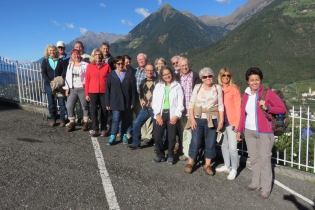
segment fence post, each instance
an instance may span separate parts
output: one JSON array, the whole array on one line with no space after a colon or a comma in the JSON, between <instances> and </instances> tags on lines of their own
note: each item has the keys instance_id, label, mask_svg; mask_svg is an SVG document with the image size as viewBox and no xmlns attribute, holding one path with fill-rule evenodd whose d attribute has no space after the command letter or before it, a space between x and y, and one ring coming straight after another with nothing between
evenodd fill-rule
<instances>
[{"instance_id":1,"label":"fence post","mask_svg":"<svg viewBox=\"0 0 315 210\"><path fill-rule=\"evenodd\" d=\"M20 83L19 72L18 65L18 61L16 61L16 71L18 86L19 95L19 99L20 103L22 103L22 99L20 87Z\"/></svg>"}]
</instances>

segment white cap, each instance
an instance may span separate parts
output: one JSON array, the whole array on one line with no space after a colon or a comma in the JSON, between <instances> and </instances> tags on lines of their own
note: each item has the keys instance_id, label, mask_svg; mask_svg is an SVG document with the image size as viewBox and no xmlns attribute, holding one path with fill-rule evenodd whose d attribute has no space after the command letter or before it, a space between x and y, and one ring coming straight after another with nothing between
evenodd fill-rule
<instances>
[{"instance_id":1,"label":"white cap","mask_svg":"<svg viewBox=\"0 0 315 210\"><path fill-rule=\"evenodd\" d=\"M63 41L58 41L57 44L57 48L60 47L64 47L65 49L65 45Z\"/></svg>"}]
</instances>

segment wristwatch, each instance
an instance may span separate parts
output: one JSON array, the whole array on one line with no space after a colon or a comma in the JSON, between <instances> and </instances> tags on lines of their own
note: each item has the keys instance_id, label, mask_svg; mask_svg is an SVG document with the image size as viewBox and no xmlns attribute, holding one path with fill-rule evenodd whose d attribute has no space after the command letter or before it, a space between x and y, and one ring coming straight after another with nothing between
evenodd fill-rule
<instances>
[{"instance_id":1,"label":"wristwatch","mask_svg":"<svg viewBox=\"0 0 315 210\"><path fill-rule=\"evenodd\" d=\"M268 107L267 105L265 110L267 113L270 109L269 105Z\"/></svg>"}]
</instances>

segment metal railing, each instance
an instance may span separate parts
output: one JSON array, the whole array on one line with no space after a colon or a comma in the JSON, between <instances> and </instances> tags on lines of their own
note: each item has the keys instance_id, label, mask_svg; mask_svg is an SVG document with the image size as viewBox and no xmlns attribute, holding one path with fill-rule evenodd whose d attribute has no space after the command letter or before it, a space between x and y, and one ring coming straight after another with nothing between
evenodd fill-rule
<instances>
[{"instance_id":1,"label":"metal railing","mask_svg":"<svg viewBox=\"0 0 315 210\"><path fill-rule=\"evenodd\" d=\"M308 171L315 173L315 135L311 135L311 122L315 122L310 117L310 109L304 110L301 107L296 111L293 106L291 113L291 118L292 122L290 127L284 135L280 137L277 137L274 145L272 159L277 164L296 168L301 170ZM43 89L43 82L40 71L40 63L19 64L15 62L8 61L0 58L0 97L24 103L31 104L36 106L47 107L47 99ZM244 156L247 152L246 144L243 140L239 145L239 152ZM307 117L302 118L302 113L305 113ZM296 116L295 112L299 113L299 116ZM307 134L303 136L303 132Z\"/></svg>"}]
</instances>

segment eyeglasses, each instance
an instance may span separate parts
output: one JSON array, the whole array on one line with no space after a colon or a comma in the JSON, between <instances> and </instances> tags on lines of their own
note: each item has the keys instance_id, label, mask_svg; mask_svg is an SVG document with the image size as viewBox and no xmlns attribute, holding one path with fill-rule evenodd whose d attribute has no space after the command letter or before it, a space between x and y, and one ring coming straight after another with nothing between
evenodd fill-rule
<instances>
[{"instance_id":1,"label":"eyeglasses","mask_svg":"<svg viewBox=\"0 0 315 210\"><path fill-rule=\"evenodd\" d=\"M224 74L220 77L226 77L231 78L231 75L229 74Z\"/></svg>"},{"instance_id":2,"label":"eyeglasses","mask_svg":"<svg viewBox=\"0 0 315 210\"><path fill-rule=\"evenodd\" d=\"M209 75L205 76L202 76L202 79L206 79L209 78L209 79L213 78L213 75Z\"/></svg>"},{"instance_id":3,"label":"eyeglasses","mask_svg":"<svg viewBox=\"0 0 315 210\"><path fill-rule=\"evenodd\" d=\"M57 48L63 49L65 48L60 46Z\"/></svg>"},{"instance_id":4,"label":"eyeglasses","mask_svg":"<svg viewBox=\"0 0 315 210\"><path fill-rule=\"evenodd\" d=\"M124 63L116 63L116 65L124 65Z\"/></svg>"},{"instance_id":5,"label":"eyeglasses","mask_svg":"<svg viewBox=\"0 0 315 210\"><path fill-rule=\"evenodd\" d=\"M163 76L168 76L172 74L170 73L168 73L161 76L165 77Z\"/></svg>"},{"instance_id":6,"label":"eyeglasses","mask_svg":"<svg viewBox=\"0 0 315 210\"><path fill-rule=\"evenodd\" d=\"M178 64L178 62L174 62L172 63L173 65Z\"/></svg>"},{"instance_id":7,"label":"eyeglasses","mask_svg":"<svg viewBox=\"0 0 315 210\"><path fill-rule=\"evenodd\" d=\"M154 70L144 70L147 72L154 72Z\"/></svg>"}]
</instances>

